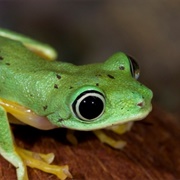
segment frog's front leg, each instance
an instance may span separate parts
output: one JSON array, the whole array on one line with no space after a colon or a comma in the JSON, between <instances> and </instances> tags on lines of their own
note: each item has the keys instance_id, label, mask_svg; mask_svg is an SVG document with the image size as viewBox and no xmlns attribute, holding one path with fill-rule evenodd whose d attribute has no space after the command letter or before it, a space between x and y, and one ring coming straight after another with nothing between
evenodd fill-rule
<instances>
[{"instance_id":1,"label":"frog's front leg","mask_svg":"<svg viewBox=\"0 0 180 180\"><path fill-rule=\"evenodd\" d=\"M35 168L43 171L49 173L56 175L59 179L64 180L68 177L72 178L72 176L69 171L69 169L67 165L61 166L54 165L50 165L54 158L54 154L53 153L45 154L37 153L33 152L17 147L16 148L18 153L21 157L27 166L32 167L30 168Z\"/></svg>"},{"instance_id":2,"label":"frog's front leg","mask_svg":"<svg viewBox=\"0 0 180 180\"><path fill-rule=\"evenodd\" d=\"M7 160L12 164L14 165L16 169L17 175L18 180L27 180L28 178L26 169L26 165L25 164L17 152L14 145L13 138L11 133L11 129L8 121L7 114L4 108L0 106L0 154Z\"/></svg>"},{"instance_id":3,"label":"frog's front leg","mask_svg":"<svg viewBox=\"0 0 180 180\"><path fill-rule=\"evenodd\" d=\"M0 105L1 103L0 110L0 115L1 119L0 120L0 152L5 159L7 160L17 168L17 172L18 180L24 180L28 179L26 171L26 166L39 169L45 172L47 172L56 175L59 179L63 180L67 178L68 177L72 177L70 173L69 174L68 165L62 166L50 165L54 158L54 154L51 153L46 155L25 150L14 145L10 127L8 121L7 112L18 118L23 123L32 125L37 128L41 126L39 122L43 122L47 125L43 126L44 129L52 128L54 128L55 127L46 122L46 119L43 119L37 115L23 107L13 102L7 100L1 99L0 100ZM32 118L34 121L30 121ZM13 120L13 122L17 122L15 121Z\"/></svg>"},{"instance_id":4,"label":"frog's front leg","mask_svg":"<svg viewBox=\"0 0 180 180\"><path fill-rule=\"evenodd\" d=\"M97 136L100 141L107 144L112 147L116 149L120 149L124 148L124 147L126 144L126 142L122 140L115 140L112 138L106 135L104 131L103 133L103 130L96 130L92 132ZM112 131L117 134L123 134L131 129L131 128L133 124L133 122L131 122L127 123L113 126L106 128L107 129Z\"/></svg>"},{"instance_id":5,"label":"frog's front leg","mask_svg":"<svg viewBox=\"0 0 180 180\"><path fill-rule=\"evenodd\" d=\"M110 130L117 134L121 134L119 135L126 133L128 131L130 131L133 125L133 122L130 122L122 124L112 126L107 128L106 129Z\"/></svg>"}]
</instances>

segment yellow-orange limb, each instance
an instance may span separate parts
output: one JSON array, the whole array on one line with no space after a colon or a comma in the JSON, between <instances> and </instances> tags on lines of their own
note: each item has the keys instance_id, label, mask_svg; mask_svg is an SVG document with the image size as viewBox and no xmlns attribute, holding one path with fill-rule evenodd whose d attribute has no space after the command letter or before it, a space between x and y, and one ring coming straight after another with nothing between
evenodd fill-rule
<instances>
[{"instance_id":1,"label":"yellow-orange limb","mask_svg":"<svg viewBox=\"0 0 180 180\"><path fill-rule=\"evenodd\" d=\"M72 178L72 176L69 171L69 169L67 165L61 166L54 165L50 165L54 158L54 154L52 153L46 154L42 154L29 151L23 149L18 147L16 147L16 150L17 152L23 160L26 165L32 168L35 168L43 171L49 173L56 175L59 179L64 180L68 177Z\"/></svg>"},{"instance_id":2,"label":"yellow-orange limb","mask_svg":"<svg viewBox=\"0 0 180 180\"><path fill-rule=\"evenodd\" d=\"M121 124L112 126L107 128L106 129L110 130L116 133L117 134L121 134L119 135L126 133L128 131L130 131L133 125L133 122L129 122L127 123Z\"/></svg>"},{"instance_id":3,"label":"yellow-orange limb","mask_svg":"<svg viewBox=\"0 0 180 180\"><path fill-rule=\"evenodd\" d=\"M92 132L97 136L100 141L107 144L112 147L116 149L122 149L126 144L126 142L121 140L115 140L108 136L102 131L104 130L96 130Z\"/></svg>"}]
</instances>

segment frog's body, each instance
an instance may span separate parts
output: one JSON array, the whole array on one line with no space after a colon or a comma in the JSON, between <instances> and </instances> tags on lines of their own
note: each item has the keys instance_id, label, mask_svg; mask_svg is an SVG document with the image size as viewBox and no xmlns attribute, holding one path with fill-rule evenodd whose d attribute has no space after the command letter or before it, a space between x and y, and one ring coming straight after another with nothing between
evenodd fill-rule
<instances>
[{"instance_id":1,"label":"frog's body","mask_svg":"<svg viewBox=\"0 0 180 180\"><path fill-rule=\"evenodd\" d=\"M58 127L65 127L70 129L87 130L93 130L108 127L116 124L120 124L144 118L151 111L151 104L152 92L133 77L132 76L130 62L127 55L121 53L117 53L111 57L104 63L76 66L72 64L46 60L40 56L45 56L43 52L40 53L35 50L30 51L23 43L27 38L21 39L21 35L17 35L17 39L13 40L16 35L8 31L0 30L0 70L1 74L0 79L0 114L3 114L0 120L0 125L5 131L10 131L7 120L6 112L10 113L24 123L25 123L40 129L52 129ZM12 150L13 146L12 137L5 137L4 132L0 132L0 153L13 164L17 166L16 162L21 163L21 150L18 156L17 150ZM90 108L87 116L81 113L81 98L88 98L93 96L98 99L97 104L103 108L96 107L98 110L97 114L91 116ZM24 116L18 115L17 111L9 110L6 106L12 105L16 108L16 102L18 107L25 108ZM17 172L19 180L27 177L23 173ZM28 116L28 110L33 115L34 119L26 120L26 116ZM8 150L12 156L15 160L8 159L6 153ZM2 144L6 142L10 143L10 147ZM39 117L41 117L41 121L37 123ZM62 179L64 177L58 176ZM44 49L48 49L46 46ZM32 46L33 47L33 39Z\"/></svg>"}]
</instances>

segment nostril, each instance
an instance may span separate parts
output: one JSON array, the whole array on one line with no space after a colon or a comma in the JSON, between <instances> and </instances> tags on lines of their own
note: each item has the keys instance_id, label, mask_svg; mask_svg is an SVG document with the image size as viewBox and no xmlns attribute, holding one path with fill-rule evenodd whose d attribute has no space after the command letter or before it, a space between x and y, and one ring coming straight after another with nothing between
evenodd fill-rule
<instances>
[{"instance_id":1,"label":"nostril","mask_svg":"<svg viewBox=\"0 0 180 180\"><path fill-rule=\"evenodd\" d=\"M137 106L142 107L146 104L142 101L141 103L140 101L137 105Z\"/></svg>"}]
</instances>

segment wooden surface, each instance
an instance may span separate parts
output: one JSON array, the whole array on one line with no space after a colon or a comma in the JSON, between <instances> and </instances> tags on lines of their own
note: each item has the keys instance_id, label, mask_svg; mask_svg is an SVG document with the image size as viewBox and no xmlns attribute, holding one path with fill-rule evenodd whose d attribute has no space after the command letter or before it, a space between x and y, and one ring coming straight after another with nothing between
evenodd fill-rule
<instances>
[{"instance_id":1,"label":"wooden surface","mask_svg":"<svg viewBox=\"0 0 180 180\"><path fill-rule=\"evenodd\" d=\"M131 131L122 136L117 135L107 131L108 134L117 139L122 139L126 140L128 144L122 151L113 149L107 145L103 144L94 136L92 132L75 132L79 140L79 144L76 146L69 144L65 138L66 129L59 129L51 131L40 131L30 127L22 127L16 126L12 128L15 135L17 144L30 150L45 153L54 152L56 156L54 163L59 165L68 164L74 180L180 180L180 121L177 119L155 107L150 115L143 121L136 122ZM1 157L0 158L0 180L15 180L16 176L14 167ZM54 175L48 174L35 169L28 168L29 180L42 180L40 179L54 180L58 179Z\"/></svg>"}]
</instances>

